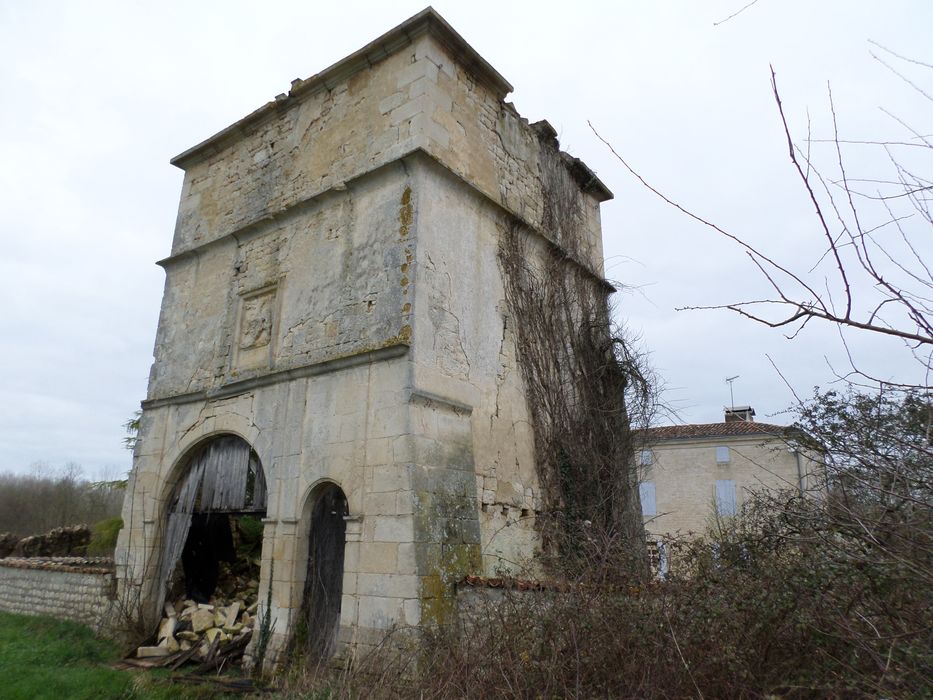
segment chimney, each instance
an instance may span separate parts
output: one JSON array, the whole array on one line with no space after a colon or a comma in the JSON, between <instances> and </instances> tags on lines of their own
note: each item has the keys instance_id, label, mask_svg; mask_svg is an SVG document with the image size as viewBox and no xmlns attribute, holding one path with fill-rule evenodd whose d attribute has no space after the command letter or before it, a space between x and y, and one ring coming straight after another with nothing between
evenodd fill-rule
<instances>
[{"instance_id":1,"label":"chimney","mask_svg":"<svg viewBox=\"0 0 933 700\"><path fill-rule=\"evenodd\" d=\"M755 412L751 406L733 406L733 407L725 409L725 422L729 422L744 421L751 422L754 420Z\"/></svg>"}]
</instances>

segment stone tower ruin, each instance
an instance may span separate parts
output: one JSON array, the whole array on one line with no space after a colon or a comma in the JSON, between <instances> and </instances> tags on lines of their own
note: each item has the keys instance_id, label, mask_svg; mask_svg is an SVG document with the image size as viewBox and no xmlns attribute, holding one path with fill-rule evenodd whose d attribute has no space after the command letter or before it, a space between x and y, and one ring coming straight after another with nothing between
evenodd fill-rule
<instances>
[{"instance_id":1,"label":"stone tower ruin","mask_svg":"<svg viewBox=\"0 0 933 700\"><path fill-rule=\"evenodd\" d=\"M582 214L585 244L574 252L587 275L603 280L599 206L612 195L583 163L559 152L554 130L545 122L528 124L505 99L512 86L430 7L319 74L292 83L289 91L171 161L185 173L171 254L161 262L166 280L147 396L143 409L116 559L121 592L144 615L156 615L187 539L210 513L262 517L260 612L274 622L270 650L283 649L304 614L324 656L342 647L375 644L390 627L442 623L450 617L456 583L468 575L489 575L529 563L542 542L535 522L542 496L525 388L517 363L517 335L507 305L499 248L503 230L520 224L545 250L563 245L546 226L548 180L566 178Z\"/></svg>"}]
</instances>

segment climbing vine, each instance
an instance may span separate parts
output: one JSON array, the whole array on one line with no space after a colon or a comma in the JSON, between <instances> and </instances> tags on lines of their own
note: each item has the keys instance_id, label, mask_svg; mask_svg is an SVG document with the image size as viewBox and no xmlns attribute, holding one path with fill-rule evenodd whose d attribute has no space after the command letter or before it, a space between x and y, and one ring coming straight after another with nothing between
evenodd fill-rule
<instances>
[{"instance_id":1,"label":"climbing vine","mask_svg":"<svg viewBox=\"0 0 933 700\"><path fill-rule=\"evenodd\" d=\"M639 357L623 334L612 323L608 298L614 288L586 265L589 255L583 196L561 153L550 144L542 142L540 164L544 205L540 232L513 218L501 230L499 257L504 276L506 301L515 328L518 359L535 436L535 449L544 510L537 519L547 549L566 563L589 541L610 541L633 554L632 562L643 560L644 538L634 465L635 434L632 427L633 412L642 415L651 404L652 389Z\"/></svg>"}]
</instances>

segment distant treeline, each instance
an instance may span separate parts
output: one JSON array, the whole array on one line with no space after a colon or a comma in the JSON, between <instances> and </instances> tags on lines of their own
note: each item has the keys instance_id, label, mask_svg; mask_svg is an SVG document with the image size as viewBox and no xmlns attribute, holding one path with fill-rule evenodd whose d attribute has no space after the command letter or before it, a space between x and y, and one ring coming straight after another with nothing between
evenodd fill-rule
<instances>
[{"instance_id":1,"label":"distant treeline","mask_svg":"<svg viewBox=\"0 0 933 700\"><path fill-rule=\"evenodd\" d=\"M0 533L8 532L22 537L46 533L55 528L81 524L93 525L103 520L120 516L126 482L117 480L91 481L85 478L80 465L70 464L55 473L45 465L35 465L31 474L0 473Z\"/></svg>"}]
</instances>

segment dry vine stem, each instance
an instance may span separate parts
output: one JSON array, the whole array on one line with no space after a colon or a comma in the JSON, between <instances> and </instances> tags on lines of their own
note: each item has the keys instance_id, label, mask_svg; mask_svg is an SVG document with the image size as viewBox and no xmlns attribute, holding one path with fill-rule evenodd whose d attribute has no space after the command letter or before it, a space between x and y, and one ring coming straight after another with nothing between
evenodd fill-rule
<instances>
[{"instance_id":1,"label":"dry vine stem","mask_svg":"<svg viewBox=\"0 0 933 700\"><path fill-rule=\"evenodd\" d=\"M535 448L545 512L537 518L547 548L566 557L588 539L587 528L606 534L631 554L635 571L644 569L644 535L633 460L634 440L627 397L638 414L651 402L651 388L637 356L623 336L612 332L608 295L615 289L586 266L589 246L580 191L562 157L553 145L542 142L540 160L545 204L542 219L543 237L516 220L505 223L501 232L499 258L505 281L506 302L515 327L519 365L524 382L535 435Z\"/></svg>"}]
</instances>

